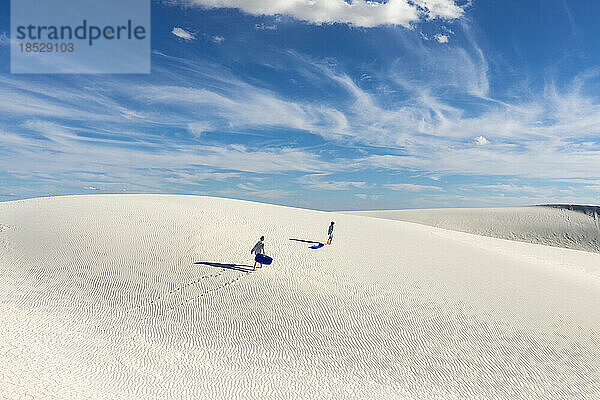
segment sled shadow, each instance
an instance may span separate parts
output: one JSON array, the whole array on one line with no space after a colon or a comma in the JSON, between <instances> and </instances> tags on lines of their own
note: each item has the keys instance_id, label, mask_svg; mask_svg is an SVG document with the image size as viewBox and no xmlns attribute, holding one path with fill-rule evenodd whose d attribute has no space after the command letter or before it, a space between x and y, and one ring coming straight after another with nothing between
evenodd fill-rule
<instances>
[{"instance_id":1,"label":"sled shadow","mask_svg":"<svg viewBox=\"0 0 600 400\"><path fill-rule=\"evenodd\" d=\"M312 241L308 240L298 239L291 238L288 240L301 242L305 243L316 244L320 244L320 242L316 241Z\"/></svg>"},{"instance_id":2,"label":"sled shadow","mask_svg":"<svg viewBox=\"0 0 600 400\"><path fill-rule=\"evenodd\" d=\"M234 264L228 264L212 262L196 262L193 264L198 265L205 265L217 268L223 268L237 271L246 272L252 272L253 270L253 266L248 265Z\"/></svg>"},{"instance_id":3,"label":"sled shadow","mask_svg":"<svg viewBox=\"0 0 600 400\"><path fill-rule=\"evenodd\" d=\"M290 238L289 240L295 241L312 244L312 246L309 246L309 248L314 249L318 249L323 247L324 245L323 243L316 241L314 241L299 239Z\"/></svg>"}]
</instances>

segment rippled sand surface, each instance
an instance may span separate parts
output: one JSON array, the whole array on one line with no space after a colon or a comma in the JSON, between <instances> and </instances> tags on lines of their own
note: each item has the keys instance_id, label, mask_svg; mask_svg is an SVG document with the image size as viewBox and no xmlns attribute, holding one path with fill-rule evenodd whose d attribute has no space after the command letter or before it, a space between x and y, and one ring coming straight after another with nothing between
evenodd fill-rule
<instances>
[{"instance_id":1,"label":"rippled sand surface","mask_svg":"<svg viewBox=\"0 0 600 400\"><path fill-rule=\"evenodd\" d=\"M0 203L0 399L347 399L600 399L600 254L490 238L410 223L360 216L328 213L206 197L131 195L59 197ZM275 258L274 264L252 272L250 249L263 233L266 237L266 251ZM330 220L337 222L334 245L312 250L309 243L290 240L324 241Z\"/></svg>"}]
</instances>

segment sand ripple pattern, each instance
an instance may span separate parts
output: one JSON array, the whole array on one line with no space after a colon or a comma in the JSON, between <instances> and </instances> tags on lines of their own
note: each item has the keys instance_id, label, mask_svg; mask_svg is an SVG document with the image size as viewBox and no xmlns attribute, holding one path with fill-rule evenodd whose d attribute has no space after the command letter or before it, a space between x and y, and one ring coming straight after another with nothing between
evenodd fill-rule
<instances>
[{"instance_id":1,"label":"sand ripple pattern","mask_svg":"<svg viewBox=\"0 0 600 400\"><path fill-rule=\"evenodd\" d=\"M0 203L0 357L0 399L355 399L600 399L600 293L600 255L481 237L397 221L303 210L221 199L183 196L131 195L62 197ZM276 262L252 272L250 248L262 233L267 237L266 249ZM317 251L289 240L292 236L321 242L330 220L336 220L336 242Z\"/></svg>"}]
</instances>

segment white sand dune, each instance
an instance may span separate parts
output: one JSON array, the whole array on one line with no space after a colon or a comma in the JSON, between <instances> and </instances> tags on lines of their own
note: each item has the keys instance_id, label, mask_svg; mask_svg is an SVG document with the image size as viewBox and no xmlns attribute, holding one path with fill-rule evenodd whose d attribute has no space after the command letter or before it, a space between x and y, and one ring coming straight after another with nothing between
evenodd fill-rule
<instances>
[{"instance_id":1,"label":"white sand dune","mask_svg":"<svg viewBox=\"0 0 600 400\"><path fill-rule=\"evenodd\" d=\"M348 212L348 214L359 215L417 223L452 230L499 238L600 253L600 207L564 205L544 206L466 209L389 210Z\"/></svg>"},{"instance_id":2,"label":"white sand dune","mask_svg":"<svg viewBox=\"0 0 600 400\"><path fill-rule=\"evenodd\" d=\"M223 199L185 196L132 195L59 197L0 203L0 399L349 399L598 399L600 392L600 254L491 238L399 221L313 211ZM276 259L273 265L249 273L250 249L262 233L266 236L266 251ZM336 220L335 244L313 251L308 244L288 239L323 241L329 221Z\"/></svg>"}]
</instances>

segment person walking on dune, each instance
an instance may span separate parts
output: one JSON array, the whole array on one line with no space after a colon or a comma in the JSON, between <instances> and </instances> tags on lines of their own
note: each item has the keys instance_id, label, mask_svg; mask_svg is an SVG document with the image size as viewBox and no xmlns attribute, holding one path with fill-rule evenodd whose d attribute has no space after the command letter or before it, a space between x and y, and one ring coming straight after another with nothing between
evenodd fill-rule
<instances>
[{"instance_id":1,"label":"person walking on dune","mask_svg":"<svg viewBox=\"0 0 600 400\"><path fill-rule=\"evenodd\" d=\"M327 244L330 245L332 244L333 236L334 226L334 222L332 221L328 229L328 237Z\"/></svg>"},{"instance_id":2,"label":"person walking on dune","mask_svg":"<svg viewBox=\"0 0 600 400\"><path fill-rule=\"evenodd\" d=\"M261 254L265 255L264 246L264 236L261 236L259 241L255 244L250 253L256 255ZM254 271L256 269L257 261L256 260L253 267ZM262 268L262 262L259 267Z\"/></svg>"}]
</instances>

